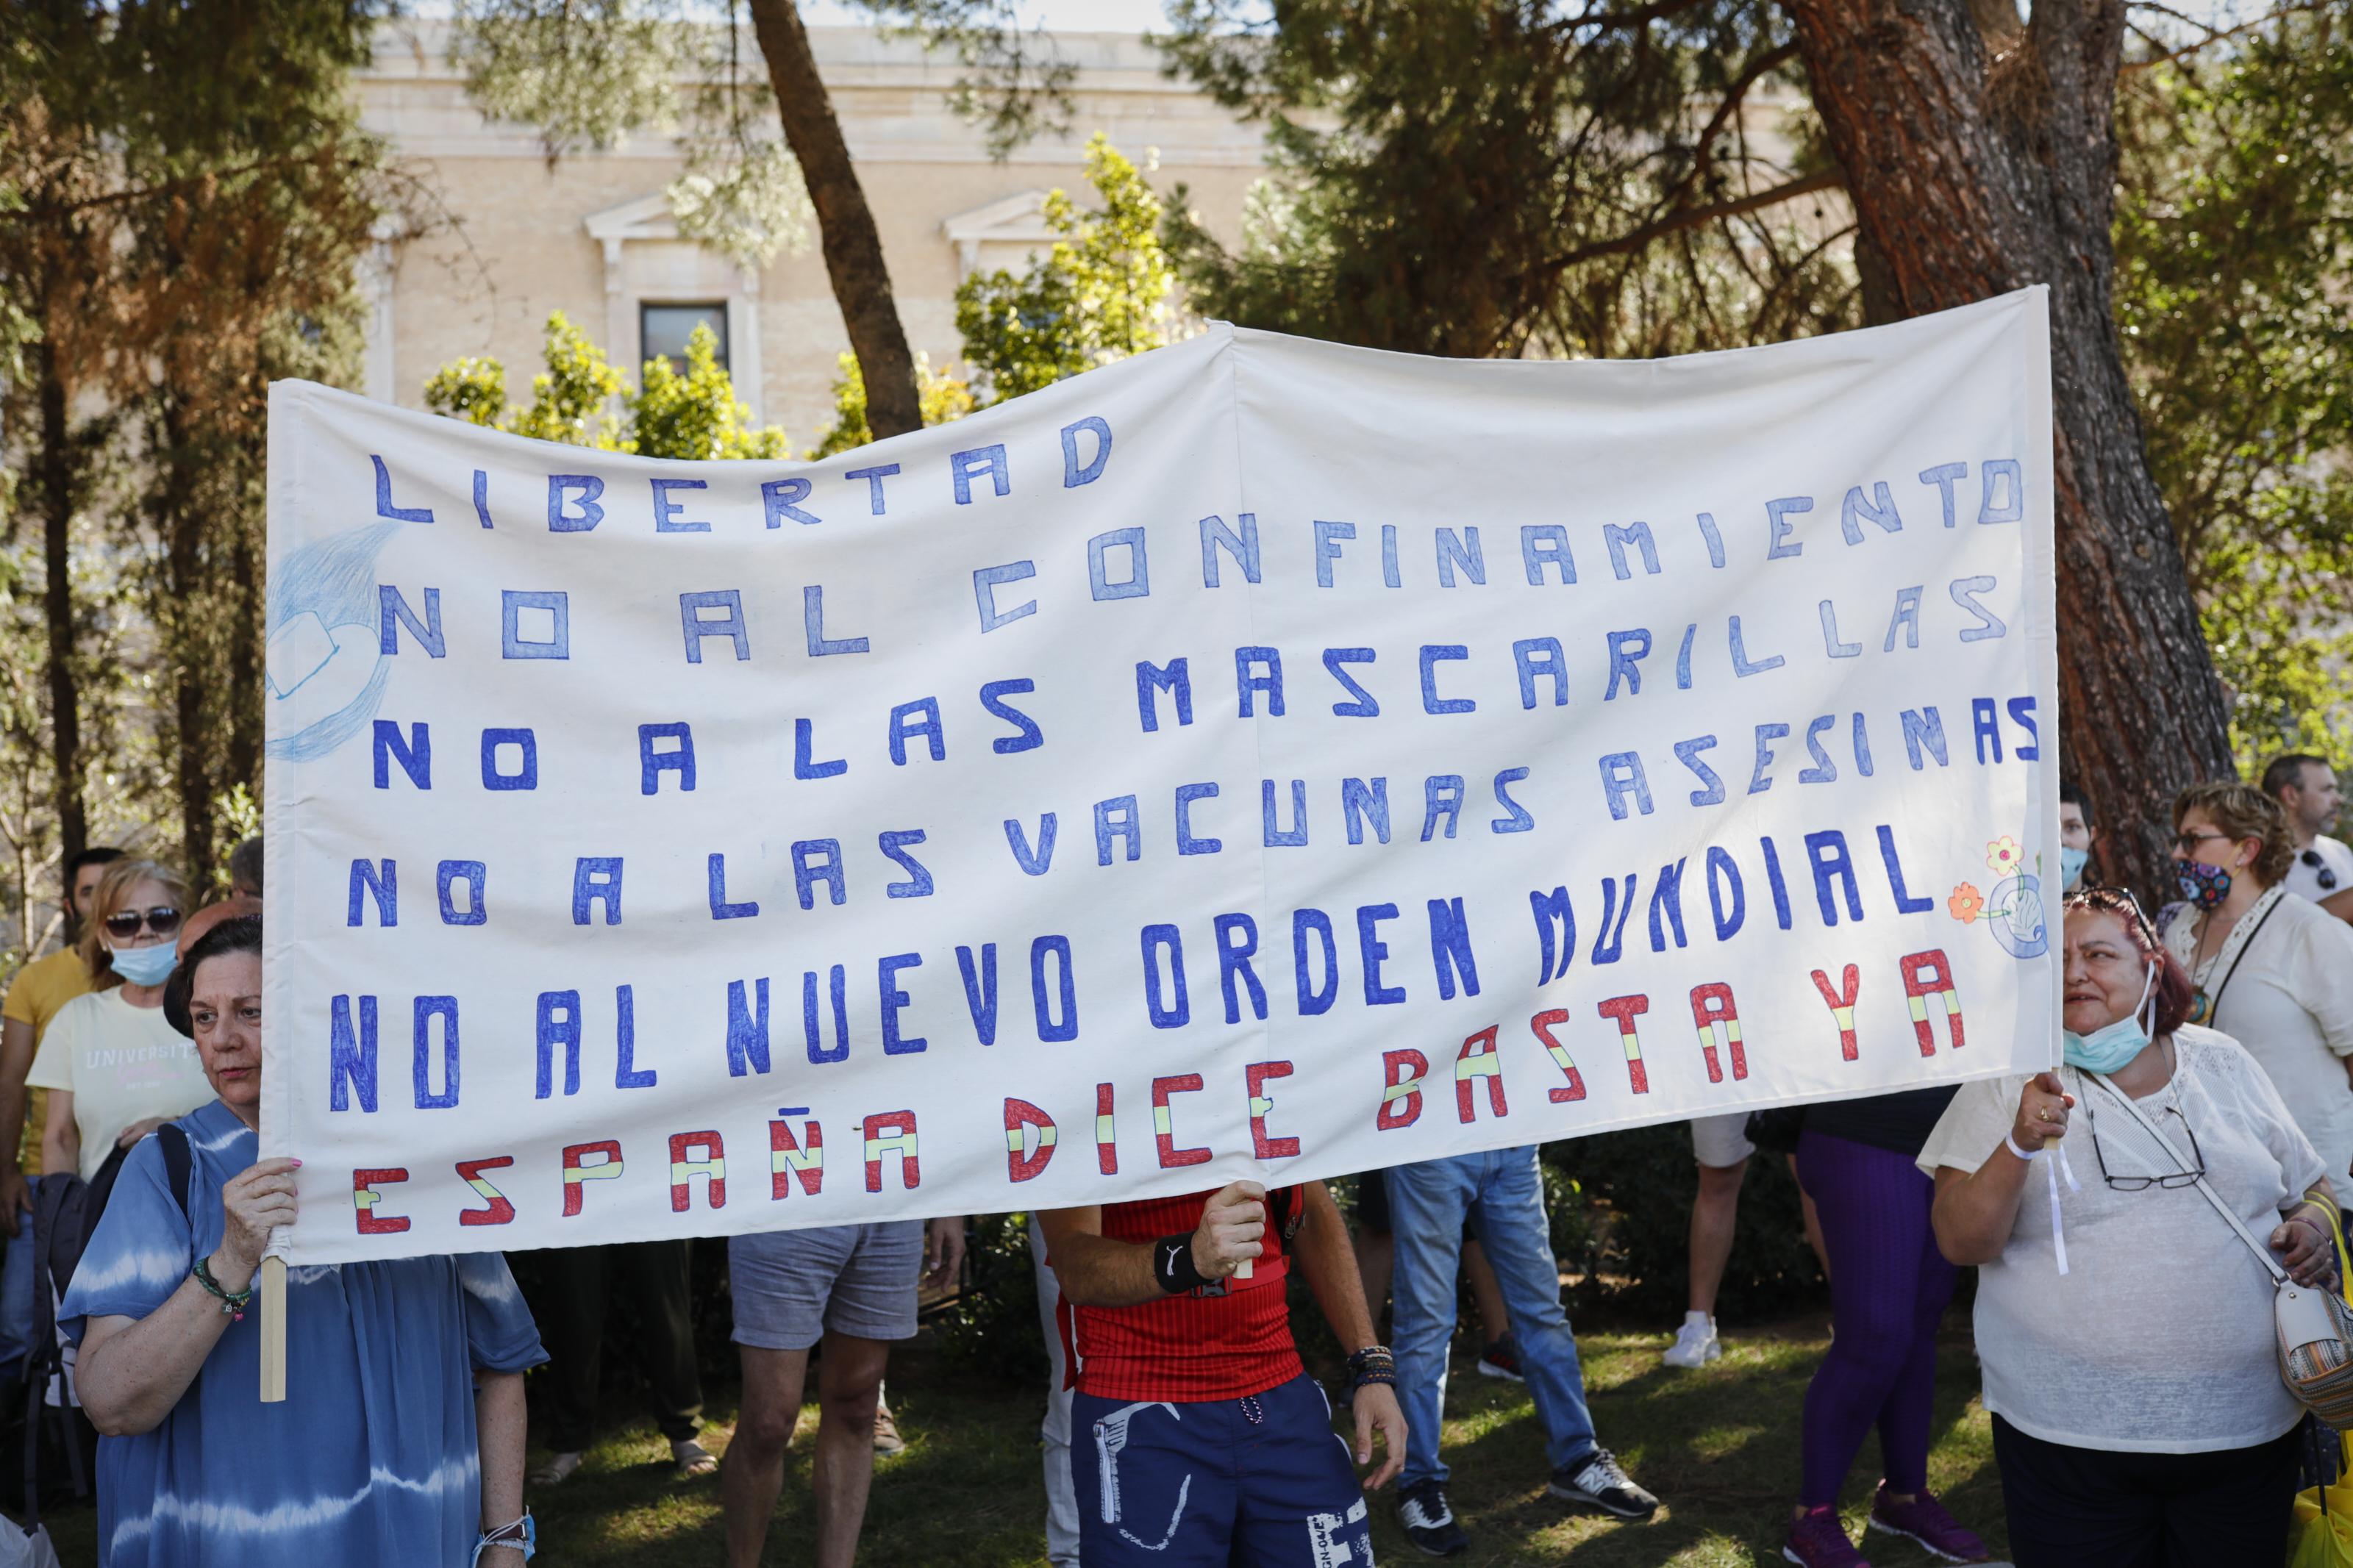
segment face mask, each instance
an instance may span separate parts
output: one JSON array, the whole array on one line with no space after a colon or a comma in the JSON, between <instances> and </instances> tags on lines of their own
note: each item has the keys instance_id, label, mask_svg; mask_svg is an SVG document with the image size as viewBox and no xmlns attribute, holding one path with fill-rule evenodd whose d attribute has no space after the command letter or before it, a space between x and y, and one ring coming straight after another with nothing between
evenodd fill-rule
<instances>
[{"instance_id":1,"label":"face mask","mask_svg":"<svg viewBox=\"0 0 2353 1568\"><path fill-rule=\"evenodd\" d=\"M2063 876L2063 889L2072 891L2078 886L2088 864L2089 855L2087 850L2065 847L2060 848L2060 860Z\"/></svg>"},{"instance_id":2,"label":"face mask","mask_svg":"<svg viewBox=\"0 0 2353 1568\"><path fill-rule=\"evenodd\" d=\"M2178 884L2184 897L2202 910L2213 910L2226 900L2232 884L2232 875L2229 869L2196 861L2184 861L2177 864Z\"/></svg>"},{"instance_id":3,"label":"face mask","mask_svg":"<svg viewBox=\"0 0 2353 1568\"><path fill-rule=\"evenodd\" d=\"M2063 1061L2082 1070L2104 1074L2113 1073L2130 1062L2149 1043L2149 1035L2140 1017L2153 988L2158 967L2153 963L2148 966L2143 994L2133 1014L2096 1031L2087 1037L2063 1030Z\"/></svg>"},{"instance_id":4,"label":"face mask","mask_svg":"<svg viewBox=\"0 0 2353 1568\"><path fill-rule=\"evenodd\" d=\"M177 964L177 952L173 944L165 942L148 946L111 950L111 967L130 984L142 986L156 986L168 978Z\"/></svg>"}]
</instances>

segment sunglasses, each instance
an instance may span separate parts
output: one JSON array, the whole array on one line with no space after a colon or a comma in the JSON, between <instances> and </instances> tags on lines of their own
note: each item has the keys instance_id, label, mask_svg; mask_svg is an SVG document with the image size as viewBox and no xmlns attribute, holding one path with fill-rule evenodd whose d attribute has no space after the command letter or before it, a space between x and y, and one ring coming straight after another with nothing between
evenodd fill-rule
<instances>
[{"instance_id":1,"label":"sunglasses","mask_svg":"<svg viewBox=\"0 0 2353 1568\"><path fill-rule=\"evenodd\" d=\"M120 940L128 941L136 939L143 928L160 937L169 938L180 929L183 917L181 911L172 905L152 907L144 910L122 910L107 917L102 923L106 933Z\"/></svg>"},{"instance_id":2,"label":"sunglasses","mask_svg":"<svg viewBox=\"0 0 2353 1568\"><path fill-rule=\"evenodd\" d=\"M2210 831L2205 833L2182 832L2174 837L2173 846L2184 856L2194 855L2201 843L2216 839L2230 839L2232 836L2225 833Z\"/></svg>"},{"instance_id":3,"label":"sunglasses","mask_svg":"<svg viewBox=\"0 0 2353 1568\"><path fill-rule=\"evenodd\" d=\"M2322 858L2316 850L2307 849L2300 853L2299 858L2302 864L2316 870L2317 885L2325 891L2336 889L2338 880L2337 874L2324 864Z\"/></svg>"}]
</instances>

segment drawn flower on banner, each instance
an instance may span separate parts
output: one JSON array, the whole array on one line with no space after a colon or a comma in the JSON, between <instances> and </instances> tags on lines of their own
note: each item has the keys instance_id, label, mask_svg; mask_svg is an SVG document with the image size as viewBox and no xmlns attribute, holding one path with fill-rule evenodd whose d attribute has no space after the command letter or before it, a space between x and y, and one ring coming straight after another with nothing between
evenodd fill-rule
<instances>
[{"instance_id":1,"label":"drawn flower on banner","mask_svg":"<svg viewBox=\"0 0 2353 1568\"><path fill-rule=\"evenodd\" d=\"M2016 873L2022 864L2022 851L2013 837L2005 836L1987 845L1987 862L1988 868L2005 877Z\"/></svg>"},{"instance_id":2,"label":"drawn flower on banner","mask_svg":"<svg viewBox=\"0 0 2353 1568\"><path fill-rule=\"evenodd\" d=\"M1947 910L1953 919L1965 924L1976 921L1986 906L1984 897L1974 885L1965 882L1957 885L1947 900Z\"/></svg>"}]
</instances>

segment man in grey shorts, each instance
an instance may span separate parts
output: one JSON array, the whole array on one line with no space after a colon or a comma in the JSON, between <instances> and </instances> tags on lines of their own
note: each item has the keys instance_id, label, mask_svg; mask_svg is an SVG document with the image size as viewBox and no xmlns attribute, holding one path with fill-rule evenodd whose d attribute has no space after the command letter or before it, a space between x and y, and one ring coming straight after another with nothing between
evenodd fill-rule
<instances>
[{"instance_id":1,"label":"man in grey shorts","mask_svg":"<svg viewBox=\"0 0 2353 1568\"><path fill-rule=\"evenodd\" d=\"M818 1370L819 1419L813 1468L818 1568L851 1568L872 1477L875 1410L892 1342L916 1332L918 1281L944 1287L962 1268L965 1220L958 1218L888 1222L736 1236L729 1245L731 1288L744 1384L738 1423L723 1467L723 1513L729 1568L757 1568L783 1478L783 1460L802 1405L809 1350L824 1342Z\"/></svg>"}]
</instances>

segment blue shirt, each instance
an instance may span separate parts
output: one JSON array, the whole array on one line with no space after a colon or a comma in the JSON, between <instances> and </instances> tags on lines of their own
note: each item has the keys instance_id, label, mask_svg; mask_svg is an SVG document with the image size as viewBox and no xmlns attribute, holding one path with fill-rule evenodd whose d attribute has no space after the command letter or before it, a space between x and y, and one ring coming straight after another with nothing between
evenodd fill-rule
<instances>
[{"instance_id":1,"label":"blue shirt","mask_svg":"<svg viewBox=\"0 0 2353 1568\"><path fill-rule=\"evenodd\" d=\"M254 1310L227 1330L171 1414L151 1432L100 1439L97 1473L100 1568L275 1567L406 1568L468 1563L481 1526L473 1381L476 1371L518 1372L546 1360L533 1322L501 1255L484 1254L289 1268L287 1400L259 1403L259 1319ZM162 1305L223 1237L222 1187L257 1161L258 1137L217 1100L182 1119L193 1163L186 1214L170 1191L158 1140L146 1138L130 1152L58 1313L65 1333L78 1344L90 1316L143 1318Z\"/></svg>"}]
</instances>

